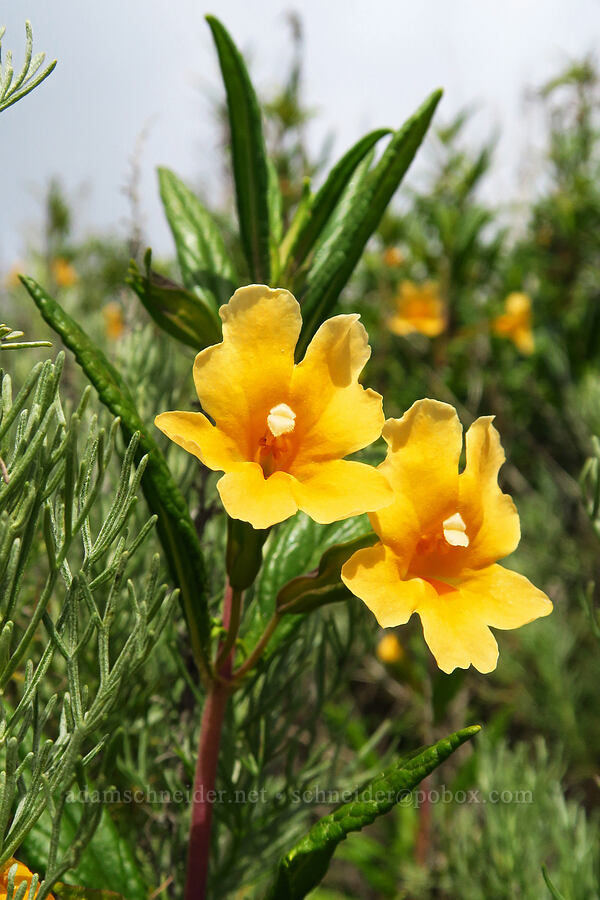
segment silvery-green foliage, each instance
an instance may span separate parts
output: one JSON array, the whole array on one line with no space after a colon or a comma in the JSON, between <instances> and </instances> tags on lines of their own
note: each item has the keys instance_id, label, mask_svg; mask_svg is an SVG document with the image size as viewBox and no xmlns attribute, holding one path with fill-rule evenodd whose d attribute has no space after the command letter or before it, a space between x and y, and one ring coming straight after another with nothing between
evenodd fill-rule
<instances>
[{"instance_id":1,"label":"silvery-green foliage","mask_svg":"<svg viewBox=\"0 0 600 900\"><path fill-rule=\"evenodd\" d=\"M70 788L84 790L90 776L102 783L106 726L127 682L144 662L168 620L174 596L159 584L159 557L153 556L142 579L128 580L129 561L152 531L154 517L129 530L145 463L133 464L139 436L135 434L124 454L114 495L106 499L106 473L114 457L118 419L107 431L86 413L89 389L72 415L66 415L58 389L64 358L60 353L56 360L37 364L14 399L10 375L3 374L0 401L0 453L4 472L0 487L0 689L0 865L14 855L45 809L51 812L53 824L44 879L38 897L43 900L54 882L75 864L98 824L102 806L96 801L84 802L76 834L66 853L58 854L61 821Z\"/></svg>"},{"instance_id":2,"label":"silvery-green foliage","mask_svg":"<svg viewBox=\"0 0 600 900\"><path fill-rule=\"evenodd\" d=\"M5 27L0 27L0 111L7 108L22 98L40 84L52 71L56 64L55 60L42 69L45 59L45 53L39 53L33 56L33 36L30 22L26 21L25 25L26 33L26 47L24 63L20 72L15 78L12 56L12 52L8 50L3 63L1 53L1 44L5 31Z\"/></svg>"}]
</instances>

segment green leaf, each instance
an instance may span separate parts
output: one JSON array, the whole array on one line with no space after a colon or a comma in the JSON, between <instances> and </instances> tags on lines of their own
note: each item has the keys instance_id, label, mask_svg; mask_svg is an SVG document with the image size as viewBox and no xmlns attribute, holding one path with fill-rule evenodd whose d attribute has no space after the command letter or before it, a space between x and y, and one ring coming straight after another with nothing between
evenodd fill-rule
<instances>
[{"instance_id":1,"label":"green leaf","mask_svg":"<svg viewBox=\"0 0 600 900\"><path fill-rule=\"evenodd\" d=\"M414 157L425 135L442 93L437 90L393 137L379 162L369 174L346 216L340 222L326 254L318 254L309 272L302 299L304 324L298 348L300 355L304 352L314 333L335 305L341 291L349 279L367 243L380 221L384 212Z\"/></svg>"},{"instance_id":2,"label":"green leaf","mask_svg":"<svg viewBox=\"0 0 600 900\"><path fill-rule=\"evenodd\" d=\"M220 232L210 214L192 191L170 169L159 167L158 172L160 193L165 212L174 240L184 285L195 292L214 313L218 310L218 306L228 301L237 285L237 277Z\"/></svg>"},{"instance_id":3,"label":"green leaf","mask_svg":"<svg viewBox=\"0 0 600 900\"><path fill-rule=\"evenodd\" d=\"M543 877L546 885L548 889L553 900L566 900L563 894L556 888L551 879L546 865L544 863L541 868Z\"/></svg>"},{"instance_id":4,"label":"green leaf","mask_svg":"<svg viewBox=\"0 0 600 900\"><path fill-rule=\"evenodd\" d=\"M83 852L77 867L68 871L68 878L75 885L56 885L55 897L64 897L70 900L88 900L108 900L121 895L130 900L147 900L149 888L137 865L132 847L126 839L120 834L106 809L104 809L97 829L92 839ZM52 819L49 812L45 812L28 835L23 846L28 864L33 871L44 871L52 830ZM66 803L62 814L59 856L65 856L77 833L79 803ZM73 891L84 891L84 893L73 893Z\"/></svg>"},{"instance_id":5,"label":"green leaf","mask_svg":"<svg viewBox=\"0 0 600 900\"><path fill-rule=\"evenodd\" d=\"M367 515L344 520L327 525L319 525L303 513L299 513L291 519L281 524L269 537L263 556L263 565L257 581L252 602L244 618L242 629L242 639L251 648L259 639L276 608L278 594L281 588L293 578L316 568L326 548L372 532ZM302 615L286 615L274 635L266 650L266 658L294 630L302 619Z\"/></svg>"},{"instance_id":6,"label":"green leaf","mask_svg":"<svg viewBox=\"0 0 600 900\"><path fill-rule=\"evenodd\" d=\"M299 268L311 250L333 212L358 165L381 138L391 134L390 129L379 129L369 133L356 143L336 164L331 170L324 184L312 199L308 213L303 218L301 227L297 231L288 253L286 268L290 267L290 275Z\"/></svg>"},{"instance_id":7,"label":"green leaf","mask_svg":"<svg viewBox=\"0 0 600 900\"><path fill-rule=\"evenodd\" d=\"M157 530L173 579L179 587L196 660L202 671L207 671L210 642L210 622L206 589L206 575L201 546L185 500L178 487L158 446L149 432L147 424L141 420L129 391L122 377L101 351L67 312L30 277L20 276L22 281L46 321L74 353L77 361L96 389L101 400L114 415L119 417L127 443L135 431L141 434L136 456L139 459L148 453L148 461L142 480L142 486L150 511L158 516Z\"/></svg>"},{"instance_id":8,"label":"green leaf","mask_svg":"<svg viewBox=\"0 0 600 900\"><path fill-rule=\"evenodd\" d=\"M271 262L272 270L278 269L278 254L283 232L283 198L281 192L276 168L272 161L268 158L267 162L269 183L268 184L268 191L269 213L271 233ZM277 279L274 276L274 283Z\"/></svg>"},{"instance_id":9,"label":"green leaf","mask_svg":"<svg viewBox=\"0 0 600 900\"><path fill-rule=\"evenodd\" d=\"M231 139L232 161L241 240L252 280L257 283L270 284L270 213L268 197L269 187L268 170L260 107L243 59L226 29L214 16L206 16L217 50L223 79L226 89Z\"/></svg>"},{"instance_id":10,"label":"green leaf","mask_svg":"<svg viewBox=\"0 0 600 900\"><path fill-rule=\"evenodd\" d=\"M131 261L126 281L137 295L150 315L159 327L174 338L198 351L222 340L220 321L213 305L208 306L199 295L192 293L156 272L151 271L151 251L147 251L145 258L146 268L146 275L142 274L134 260Z\"/></svg>"},{"instance_id":11,"label":"green leaf","mask_svg":"<svg viewBox=\"0 0 600 900\"><path fill-rule=\"evenodd\" d=\"M322 556L317 569L311 573L294 578L280 589L277 596L277 609L284 614L309 612L323 605L348 599L351 595L341 579L341 569L343 565L355 551L373 545L379 538L372 532L332 546Z\"/></svg>"},{"instance_id":12,"label":"green leaf","mask_svg":"<svg viewBox=\"0 0 600 900\"><path fill-rule=\"evenodd\" d=\"M460 746L480 730L480 726L471 726L455 733L407 758L403 757L362 788L359 798L340 806L333 812L318 821L310 830L280 861L275 879L266 896L266 900L300 900L318 885L324 876L337 845L351 832L360 830L374 821L377 817L386 813L398 802L407 797L416 786Z\"/></svg>"}]
</instances>

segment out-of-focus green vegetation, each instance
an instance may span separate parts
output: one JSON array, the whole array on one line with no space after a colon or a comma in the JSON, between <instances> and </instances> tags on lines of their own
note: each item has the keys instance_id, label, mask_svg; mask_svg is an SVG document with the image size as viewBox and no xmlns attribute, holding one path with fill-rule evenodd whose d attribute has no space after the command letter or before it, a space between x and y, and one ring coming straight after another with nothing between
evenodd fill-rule
<instances>
[{"instance_id":1,"label":"out-of-focus green vegetation","mask_svg":"<svg viewBox=\"0 0 600 900\"><path fill-rule=\"evenodd\" d=\"M455 404L465 425L478 415L494 414L508 458L502 476L520 511L523 537L513 564L554 599L554 615L514 632L500 633L500 663L493 675L459 671L447 676L436 669L414 622L396 632L399 642L393 660L377 650L382 632L358 600L318 613L302 631L290 631L285 645L252 680L227 724L222 775L226 787L258 791L256 804L217 807L213 896L256 896L262 872L327 805L278 793L287 783L313 794L317 787L340 792L381 768L395 750L431 742L476 720L485 724L486 736L429 776L418 796L344 843L315 898L428 898L476 900L553 897L581 900L598 896L600 882L598 757L600 750L600 646L595 608L596 583L599 587L598 464L585 464L596 455L594 436L600 434L600 98L596 66L586 59L540 89L536 101L546 111L546 151L529 204L507 210L484 203L481 189L494 170L494 146L471 148L463 135L467 114L437 130L426 146L427 170L385 217L338 305L341 311L361 311L374 350L365 379L384 395L388 417L402 414L418 397L434 397ZM116 829L128 867L129 894L117 882L103 883L90 850L70 880L141 897L146 884L161 887L155 896L178 897L183 880L187 825L182 805L161 802L160 792L188 789L195 765L195 711L200 700L183 628L171 622L116 721L112 776L121 794L141 789L139 802L108 804L104 831ZM69 199L56 181L48 188L43 241L3 276L2 319L31 339L54 339L15 278L17 270L35 276L86 329L131 385L141 417L149 424L158 410L190 407L192 352L157 329L124 279L139 238L79 237ZM323 160L313 158L305 142L300 29L294 22L298 52L288 79L265 106L266 133L282 198L281 221L287 227L302 200L304 177L319 177ZM219 560L225 525L212 500L215 477L174 448L164 446L173 472L187 498L212 567L209 574L213 608L217 606L224 574ZM283 527L269 552L283 554L288 539L303 547L306 569L318 563L319 541L303 520ZM232 194L230 206L219 211L232 257L241 268L242 249L234 236ZM75 403L85 382L69 359L62 380L67 402ZM31 865L45 865L43 824L23 847ZM37 349L11 358L13 381L24 382ZM165 278L181 278L174 258L152 263ZM91 681L96 678L92 653L78 662ZM271 718L284 696L287 719ZM151 534L148 552L159 547Z\"/></svg>"}]
</instances>

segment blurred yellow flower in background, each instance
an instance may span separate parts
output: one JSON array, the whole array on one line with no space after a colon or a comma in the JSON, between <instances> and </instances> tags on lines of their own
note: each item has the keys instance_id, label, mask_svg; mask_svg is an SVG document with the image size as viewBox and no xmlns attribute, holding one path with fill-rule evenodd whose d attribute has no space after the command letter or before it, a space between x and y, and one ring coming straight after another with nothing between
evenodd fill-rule
<instances>
[{"instance_id":1,"label":"blurred yellow flower in background","mask_svg":"<svg viewBox=\"0 0 600 900\"><path fill-rule=\"evenodd\" d=\"M404 657L404 649L394 632L388 632L382 636L378 643L376 650L377 659L384 664L390 665L400 662Z\"/></svg>"},{"instance_id":2,"label":"blurred yellow flower in background","mask_svg":"<svg viewBox=\"0 0 600 900\"><path fill-rule=\"evenodd\" d=\"M104 306L102 310L105 324L105 332L108 338L116 340L121 337L124 331L124 324L123 311L121 305L115 301L111 301Z\"/></svg>"},{"instance_id":3,"label":"blurred yellow flower in background","mask_svg":"<svg viewBox=\"0 0 600 900\"><path fill-rule=\"evenodd\" d=\"M492 320L492 330L498 335L512 340L522 354L529 355L534 352L534 338L532 330L532 306L531 299L526 293L513 292L505 298L505 313Z\"/></svg>"},{"instance_id":4,"label":"blurred yellow flower in background","mask_svg":"<svg viewBox=\"0 0 600 900\"><path fill-rule=\"evenodd\" d=\"M7 896L8 882L9 873L12 867L16 865L17 868L14 880L14 895L19 886L25 882L30 889L33 873L24 864L19 862L15 859L11 858L0 868L0 900L4 900ZM25 900L29 900L29 890L25 892ZM52 895L49 895L49 900L53 900ZM33 896L37 896L38 888Z\"/></svg>"},{"instance_id":5,"label":"blurred yellow flower in background","mask_svg":"<svg viewBox=\"0 0 600 900\"><path fill-rule=\"evenodd\" d=\"M396 313L387 319L387 327L395 334L403 336L417 332L432 338L439 335L446 329L446 315L445 304L441 297L438 284L434 282L426 282L419 285L407 280L401 283L396 299Z\"/></svg>"},{"instance_id":6,"label":"blurred yellow flower in background","mask_svg":"<svg viewBox=\"0 0 600 900\"><path fill-rule=\"evenodd\" d=\"M472 665L481 672L490 672L497 665L498 647L489 627L512 630L552 611L551 601L524 577L495 563L515 550L520 538L519 517L511 498L500 490L497 477L505 456L491 417L481 417L472 424L466 435L466 467L460 475L458 470L462 447L462 428L453 406L429 399L416 402L401 419L388 419L382 432L389 449L381 468L395 491L394 503L368 517L381 542L355 553L342 567L342 580L372 611L383 629L405 624L415 611L420 616L426 641L440 668L446 673Z\"/></svg>"},{"instance_id":7,"label":"blurred yellow flower in background","mask_svg":"<svg viewBox=\"0 0 600 900\"><path fill-rule=\"evenodd\" d=\"M59 287L70 287L76 284L78 280L77 274L73 266L67 260L62 257L56 257L51 264L51 272L56 282Z\"/></svg>"},{"instance_id":8,"label":"blurred yellow flower in background","mask_svg":"<svg viewBox=\"0 0 600 900\"><path fill-rule=\"evenodd\" d=\"M17 260L10 268L5 278L5 286L9 289L17 287L21 285L19 274L25 271L25 264Z\"/></svg>"},{"instance_id":9,"label":"blurred yellow flower in background","mask_svg":"<svg viewBox=\"0 0 600 900\"><path fill-rule=\"evenodd\" d=\"M294 353L302 322L299 304L288 291L256 285L240 288L220 311L223 327L223 341L198 353L193 372L197 395L206 414L195 412L168 411L157 416L154 423L172 440L197 457L209 468L226 472L217 485L225 509L231 517L249 522L260 530L290 517L300 508L317 522L326 523L381 508L392 500L392 492L384 475L372 466L342 459L378 439L384 420L381 395L360 385L357 379L370 355L367 333L355 314L335 316L322 324L312 340L301 363L294 365Z\"/></svg>"},{"instance_id":10,"label":"blurred yellow flower in background","mask_svg":"<svg viewBox=\"0 0 600 900\"><path fill-rule=\"evenodd\" d=\"M392 268L401 266L404 261L404 255L400 249L393 246L391 246L386 248L383 254L383 260L385 265Z\"/></svg>"}]
</instances>

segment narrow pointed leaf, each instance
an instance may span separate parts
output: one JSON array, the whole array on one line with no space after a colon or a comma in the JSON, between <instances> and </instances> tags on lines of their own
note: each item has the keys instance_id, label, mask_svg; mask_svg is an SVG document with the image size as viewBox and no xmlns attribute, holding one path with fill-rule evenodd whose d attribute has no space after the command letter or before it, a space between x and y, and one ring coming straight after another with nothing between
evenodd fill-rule
<instances>
[{"instance_id":1,"label":"narrow pointed leaf","mask_svg":"<svg viewBox=\"0 0 600 900\"><path fill-rule=\"evenodd\" d=\"M242 625L242 638L248 647L254 647L279 603L278 597L281 587L296 577L316 568L326 548L372 533L367 515L359 516L326 525L318 524L303 513L299 513L271 532L263 553L263 564L257 579L253 601L246 612ZM302 620L303 615L286 614L266 649L265 658L271 655L276 649L295 629Z\"/></svg>"},{"instance_id":2,"label":"narrow pointed leaf","mask_svg":"<svg viewBox=\"0 0 600 900\"><path fill-rule=\"evenodd\" d=\"M318 568L309 574L296 577L281 588L277 596L277 609L284 614L306 613L326 604L347 600L352 596L341 580L341 569L343 565L355 551L373 545L379 538L371 532L348 541L334 545L326 550L319 563Z\"/></svg>"},{"instance_id":3,"label":"narrow pointed leaf","mask_svg":"<svg viewBox=\"0 0 600 900\"><path fill-rule=\"evenodd\" d=\"M146 275L142 274L135 262L131 261L126 281L135 292L150 315L159 327L174 338L198 351L222 340L220 321L213 305L209 306L197 295L150 269L150 256L148 251L146 258Z\"/></svg>"},{"instance_id":4,"label":"narrow pointed leaf","mask_svg":"<svg viewBox=\"0 0 600 900\"><path fill-rule=\"evenodd\" d=\"M165 212L174 240L183 281L186 288L195 291L208 307L216 312L221 304L226 303L234 291L237 284L237 276L220 232L212 217L197 197L177 175L167 168L158 167L160 194Z\"/></svg>"},{"instance_id":5,"label":"narrow pointed leaf","mask_svg":"<svg viewBox=\"0 0 600 900\"><path fill-rule=\"evenodd\" d=\"M268 174L269 181L268 186L269 220L270 218L270 245L271 275L274 283L277 283L279 276L279 250L282 238L283 230L283 199L276 169L271 160L267 160Z\"/></svg>"},{"instance_id":6,"label":"narrow pointed leaf","mask_svg":"<svg viewBox=\"0 0 600 900\"><path fill-rule=\"evenodd\" d=\"M359 164L380 139L391 133L389 129L379 129L369 133L356 143L336 164L331 170L325 182L312 200L309 211L296 235L289 252L290 265L292 273L302 264L317 240L339 201L347 185Z\"/></svg>"},{"instance_id":7,"label":"narrow pointed leaf","mask_svg":"<svg viewBox=\"0 0 600 900\"><path fill-rule=\"evenodd\" d=\"M232 161L241 240L252 280L258 283L270 284L270 221L268 195L269 179L260 108L242 56L224 26L214 16L206 16L217 50L223 79L226 89L231 139Z\"/></svg>"},{"instance_id":8,"label":"narrow pointed leaf","mask_svg":"<svg viewBox=\"0 0 600 900\"><path fill-rule=\"evenodd\" d=\"M304 325L298 349L302 354L319 325L330 312L351 275L370 237L373 233L422 142L441 96L441 91L436 91L393 137L380 160L369 175L344 219L340 222L336 234L327 254L319 254L310 270L302 297Z\"/></svg>"},{"instance_id":9,"label":"narrow pointed leaf","mask_svg":"<svg viewBox=\"0 0 600 900\"><path fill-rule=\"evenodd\" d=\"M461 745L471 738L480 730L480 726L471 726L463 729L420 751L408 758L404 757L362 788L358 799L340 806L330 814L319 820L301 840L280 861L275 879L266 896L266 900L300 900L318 885L326 873L336 847L349 833L360 830L374 821L377 817L390 811L395 804L405 797L429 774L443 762Z\"/></svg>"},{"instance_id":10,"label":"narrow pointed leaf","mask_svg":"<svg viewBox=\"0 0 600 900\"><path fill-rule=\"evenodd\" d=\"M201 546L185 500L172 476L167 464L146 423L140 418L129 390L119 373L78 324L32 278L21 276L22 281L46 321L75 355L77 361L96 389L100 398L114 416L119 416L127 442L137 430L141 435L137 451L138 460L148 453L148 461L142 480L142 486L150 510L158 516L157 529L173 579L180 589L192 644L198 664L203 668L207 668L210 628L206 587L206 576Z\"/></svg>"}]
</instances>

